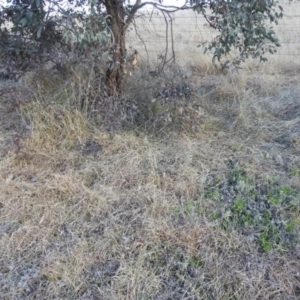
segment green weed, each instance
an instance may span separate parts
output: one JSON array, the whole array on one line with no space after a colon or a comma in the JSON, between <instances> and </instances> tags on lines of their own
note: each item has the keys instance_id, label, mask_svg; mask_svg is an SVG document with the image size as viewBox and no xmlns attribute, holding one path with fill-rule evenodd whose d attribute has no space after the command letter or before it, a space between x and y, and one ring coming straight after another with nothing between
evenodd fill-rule
<instances>
[{"instance_id":1,"label":"green weed","mask_svg":"<svg viewBox=\"0 0 300 300\"><path fill-rule=\"evenodd\" d=\"M291 216L291 205L293 205L293 209L299 209L297 198L299 194L294 187L286 185L281 185L280 178L276 177L261 182L261 179L250 177L245 170L234 168L227 178L223 178L221 182L216 180L212 182L206 195L206 198L214 201L219 208L215 209L211 216L213 221L219 221L220 227L227 232L233 229L245 232L256 233L256 238L257 244L263 252L267 252L276 247L282 247L283 244L285 248L292 247L292 242L295 238L299 225L296 220L296 216Z\"/></svg>"}]
</instances>

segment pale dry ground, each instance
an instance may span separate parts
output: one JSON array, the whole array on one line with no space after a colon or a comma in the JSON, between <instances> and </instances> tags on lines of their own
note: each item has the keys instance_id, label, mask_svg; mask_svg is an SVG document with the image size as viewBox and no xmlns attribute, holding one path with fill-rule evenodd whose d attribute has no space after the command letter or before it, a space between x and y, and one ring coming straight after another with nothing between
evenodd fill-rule
<instances>
[{"instance_id":1,"label":"pale dry ground","mask_svg":"<svg viewBox=\"0 0 300 300\"><path fill-rule=\"evenodd\" d=\"M41 84L17 87L0 95L1 141L0 158L0 299L224 299L271 299L300 299L300 248L299 244L300 208L300 105L299 66L290 58L283 62L274 57L274 61L263 65L250 63L244 70L223 75L217 73L207 60L184 70L184 76L177 76L174 68L157 78L143 71L136 71L127 83L126 97L145 112L151 111L153 119L172 113L172 122L166 123L159 130L146 120L112 133L105 131L106 125L98 121L97 126L82 113L70 106L78 97L72 89L71 81L51 83L51 74L38 74ZM190 97L151 101L156 91L181 81L189 85L193 91ZM86 81L76 73L76 79L84 88ZM175 109L169 107L173 102L177 103Z\"/></svg>"}]
</instances>

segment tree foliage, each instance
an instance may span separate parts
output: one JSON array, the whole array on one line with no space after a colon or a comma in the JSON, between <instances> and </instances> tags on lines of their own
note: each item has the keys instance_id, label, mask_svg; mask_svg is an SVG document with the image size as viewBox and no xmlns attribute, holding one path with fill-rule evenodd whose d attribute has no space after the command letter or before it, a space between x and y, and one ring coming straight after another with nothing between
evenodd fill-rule
<instances>
[{"instance_id":1,"label":"tree foliage","mask_svg":"<svg viewBox=\"0 0 300 300\"><path fill-rule=\"evenodd\" d=\"M182 7L170 6L165 6L161 0L145 2L137 0L133 3L120 0L79 0L69 1L69 9L65 0L7 0L7 5L1 8L0 17L0 36L1 40L0 47L1 54L21 60L34 61L38 58L42 60L51 58L56 51L77 51L81 53L92 49L101 49L103 54L107 59L108 66L106 74L106 81L111 93L115 91L120 91L124 72L124 58L126 54L126 32L139 10L146 5L150 5L163 12L172 12L191 9L196 11L206 19L207 25L218 31L218 35L209 43L202 43L206 52L212 52L214 62L219 62L223 68L232 63L237 65L249 57L258 58L262 61L266 60L264 54L276 52L276 47L280 46L272 25L277 23L279 19L283 17L282 8L275 0L195 0L187 1ZM233 51L235 55L232 59L227 59Z\"/></svg>"},{"instance_id":2,"label":"tree foliage","mask_svg":"<svg viewBox=\"0 0 300 300\"><path fill-rule=\"evenodd\" d=\"M279 42L272 27L273 23L277 25L279 19L283 17L282 8L280 5L276 6L277 2L268 0L250 1L226 1L210 2L211 13L206 15L206 6L201 6L197 9L205 18L211 27L219 31L219 35L207 46L205 47L205 51L213 51L213 61L218 60L225 68L231 61L225 59L232 50L238 50L239 54L232 60L233 64L240 64L240 62L250 57L254 58L258 58L262 61L266 61L264 53L276 53L276 47L280 46Z\"/></svg>"}]
</instances>

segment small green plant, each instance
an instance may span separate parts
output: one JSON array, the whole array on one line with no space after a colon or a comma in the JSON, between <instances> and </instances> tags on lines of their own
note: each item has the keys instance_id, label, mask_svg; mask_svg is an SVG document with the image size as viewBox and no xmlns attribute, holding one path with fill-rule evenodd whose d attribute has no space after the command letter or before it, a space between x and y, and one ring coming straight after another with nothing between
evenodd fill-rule
<instances>
[{"instance_id":1,"label":"small green plant","mask_svg":"<svg viewBox=\"0 0 300 300\"><path fill-rule=\"evenodd\" d=\"M213 190L215 191L211 191L207 196L209 198L213 200L220 200L221 196L220 192L217 190Z\"/></svg>"},{"instance_id":2,"label":"small green plant","mask_svg":"<svg viewBox=\"0 0 300 300\"><path fill-rule=\"evenodd\" d=\"M244 210L246 206L246 200L243 198L239 199L236 199L238 200L234 203L233 208L234 212L238 213L236 214L241 214Z\"/></svg>"},{"instance_id":3,"label":"small green plant","mask_svg":"<svg viewBox=\"0 0 300 300\"><path fill-rule=\"evenodd\" d=\"M300 172L299 169L294 169L290 171L292 172L289 174L293 177L299 176Z\"/></svg>"},{"instance_id":4,"label":"small green plant","mask_svg":"<svg viewBox=\"0 0 300 300\"><path fill-rule=\"evenodd\" d=\"M282 189L282 193L286 196L291 196L293 193L293 191L291 187L289 186L284 186Z\"/></svg>"},{"instance_id":5,"label":"small green plant","mask_svg":"<svg viewBox=\"0 0 300 300\"><path fill-rule=\"evenodd\" d=\"M279 236L279 232L277 228L273 226L269 226L266 230L264 230L260 237L259 243L261 247L264 252L270 252L275 246L279 244L279 240L280 240Z\"/></svg>"},{"instance_id":6,"label":"small green plant","mask_svg":"<svg viewBox=\"0 0 300 300\"><path fill-rule=\"evenodd\" d=\"M192 267L196 268L200 268L204 266L205 262L199 258L195 256L193 256L189 261L189 265Z\"/></svg>"},{"instance_id":7,"label":"small green plant","mask_svg":"<svg viewBox=\"0 0 300 300\"><path fill-rule=\"evenodd\" d=\"M279 247L287 248L292 247L297 236L297 232L299 225L296 220L295 216L292 215L292 211L299 210L299 204L297 200L299 193L294 187L287 185L282 185L280 178L276 177L263 181L250 177L245 170L234 168L231 174L221 182L214 180L209 186L209 190L206 195L207 199L214 200L219 209L215 208L211 215L212 220L219 222L221 228L225 231L229 231L233 229L249 232L256 232L256 241L262 251L267 252L274 248Z\"/></svg>"},{"instance_id":8,"label":"small green plant","mask_svg":"<svg viewBox=\"0 0 300 300\"><path fill-rule=\"evenodd\" d=\"M189 214L193 214L195 211L195 201L193 200L191 200L185 204L185 210L184 208L185 213Z\"/></svg>"},{"instance_id":9,"label":"small green plant","mask_svg":"<svg viewBox=\"0 0 300 300\"><path fill-rule=\"evenodd\" d=\"M286 230L289 232L294 232L296 229L297 224L296 223L293 219L292 221L289 221L286 226Z\"/></svg>"}]
</instances>

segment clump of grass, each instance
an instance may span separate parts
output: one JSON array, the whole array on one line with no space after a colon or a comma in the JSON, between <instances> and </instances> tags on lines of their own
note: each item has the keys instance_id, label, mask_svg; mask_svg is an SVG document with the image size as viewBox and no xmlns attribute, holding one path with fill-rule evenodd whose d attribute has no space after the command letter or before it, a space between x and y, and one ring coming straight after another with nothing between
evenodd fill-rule
<instances>
[{"instance_id":1,"label":"clump of grass","mask_svg":"<svg viewBox=\"0 0 300 300\"><path fill-rule=\"evenodd\" d=\"M43 149L45 153L51 153L56 150L65 150L67 151L73 149L82 144L83 144L89 134L90 127L86 118L78 110L68 111L65 106L54 104L47 104L35 101L30 105L23 109L24 118L29 122L34 129L31 138L28 142L28 146L37 149Z\"/></svg>"},{"instance_id":2,"label":"clump of grass","mask_svg":"<svg viewBox=\"0 0 300 300\"><path fill-rule=\"evenodd\" d=\"M201 132L219 131L223 124L222 120L218 118L214 118L203 108L198 96L198 91L186 70L175 64L165 67L162 71L149 79L149 75L145 74L145 70L141 70L134 73L132 77L128 79L128 85L125 89L125 96L133 102L137 112L132 121L130 128L137 126L149 133L159 135L163 133L172 134L180 132L190 135L194 135Z\"/></svg>"}]
</instances>

